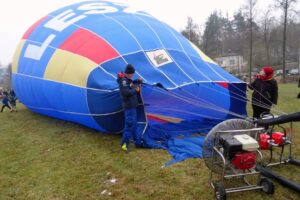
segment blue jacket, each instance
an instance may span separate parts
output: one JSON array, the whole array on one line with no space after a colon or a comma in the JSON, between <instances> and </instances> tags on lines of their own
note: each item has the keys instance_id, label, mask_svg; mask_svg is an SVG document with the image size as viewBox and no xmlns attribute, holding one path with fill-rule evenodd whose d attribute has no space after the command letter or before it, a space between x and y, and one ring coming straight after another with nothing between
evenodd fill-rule
<instances>
[{"instance_id":1,"label":"blue jacket","mask_svg":"<svg viewBox=\"0 0 300 200\"><path fill-rule=\"evenodd\" d=\"M4 105L8 105L9 100L8 99L7 95L3 95L2 98L3 98L2 101L3 106Z\"/></svg>"},{"instance_id":2,"label":"blue jacket","mask_svg":"<svg viewBox=\"0 0 300 200\"><path fill-rule=\"evenodd\" d=\"M136 108L138 105L138 93L136 90L137 85L137 81L133 81L133 80L127 78L124 73L120 73L119 72L117 81L119 85L120 93L122 101L123 108L125 109Z\"/></svg>"},{"instance_id":3,"label":"blue jacket","mask_svg":"<svg viewBox=\"0 0 300 200\"><path fill-rule=\"evenodd\" d=\"M8 97L8 101L11 103L15 103L17 99L16 96L10 95Z\"/></svg>"}]
</instances>

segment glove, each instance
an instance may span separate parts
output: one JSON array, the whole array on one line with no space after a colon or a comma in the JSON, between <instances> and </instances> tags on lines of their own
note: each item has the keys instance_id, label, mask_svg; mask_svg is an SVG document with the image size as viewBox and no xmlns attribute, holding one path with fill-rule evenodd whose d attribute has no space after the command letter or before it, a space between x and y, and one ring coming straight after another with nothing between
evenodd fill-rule
<instances>
[{"instance_id":1,"label":"glove","mask_svg":"<svg viewBox=\"0 0 300 200\"><path fill-rule=\"evenodd\" d=\"M138 94L140 91L140 87L136 87L135 89Z\"/></svg>"},{"instance_id":2,"label":"glove","mask_svg":"<svg viewBox=\"0 0 300 200\"><path fill-rule=\"evenodd\" d=\"M139 78L136 80L137 84L142 84L143 83L143 79Z\"/></svg>"}]
</instances>

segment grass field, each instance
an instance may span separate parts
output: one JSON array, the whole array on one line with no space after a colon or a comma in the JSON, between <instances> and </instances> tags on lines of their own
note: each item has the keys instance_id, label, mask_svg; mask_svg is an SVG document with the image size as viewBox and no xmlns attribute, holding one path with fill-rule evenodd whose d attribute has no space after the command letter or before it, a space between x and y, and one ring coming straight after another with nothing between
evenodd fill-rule
<instances>
[{"instance_id":1,"label":"grass field","mask_svg":"<svg viewBox=\"0 0 300 200\"><path fill-rule=\"evenodd\" d=\"M209 172L203 160L194 158L164 168L160 167L172 158L165 150L139 149L134 148L128 155L120 151L120 136L101 134L94 130L78 125L50 118L33 113L18 103L19 112L11 113L7 110L0 114L0 200L13 199L28 199L32 200L39 199L47 200L82 199L151 199L165 200L174 199L178 200L207 199L214 199L214 193L208 183L208 176ZM241 199L245 200L262 199L300 199L300 195L276 183L275 195L270 196L258 191L249 191L227 195L231 199ZM295 84L280 85L279 92L279 99L277 109L287 113L300 111L300 100L295 98L299 90ZM275 169L283 175L287 176L300 183L300 169L288 165ZM300 159L299 139L300 135L300 123L295 123L294 155Z\"/></svg>"}]
</instances>

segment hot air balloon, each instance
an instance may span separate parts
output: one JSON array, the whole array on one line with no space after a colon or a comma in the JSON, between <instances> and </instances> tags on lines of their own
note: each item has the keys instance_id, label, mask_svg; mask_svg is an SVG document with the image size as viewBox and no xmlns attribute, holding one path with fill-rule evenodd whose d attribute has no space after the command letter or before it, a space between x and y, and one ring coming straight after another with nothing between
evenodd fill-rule
<instances>
[{"instance_id":1,"label":"hot air balloon","mask_svg":"<svg viewBox=\"0 0 300 200\"><path fill-rule=\"evenodd\" d=\"M166 148L166 141L176 137L205 132L221 121L237 116L242 117L246 116L246 109L245 96L246 84L225 71L182 35L165 23L142 11L137 10L124 4L105 1L88 1L71 5L57 10L45 16L32 25L23 36L16 50L13 61L13 86L20 100L26 107L34 112L60 119L78 123L98 130L104 133L121 133L124 126L124 115L117 83L117 74L124 69L128 63L132 64L136 70L135 78L140 77L144 80L138 113L138 123L145 147L156 148Z\"/></svg>"}]
</instances>

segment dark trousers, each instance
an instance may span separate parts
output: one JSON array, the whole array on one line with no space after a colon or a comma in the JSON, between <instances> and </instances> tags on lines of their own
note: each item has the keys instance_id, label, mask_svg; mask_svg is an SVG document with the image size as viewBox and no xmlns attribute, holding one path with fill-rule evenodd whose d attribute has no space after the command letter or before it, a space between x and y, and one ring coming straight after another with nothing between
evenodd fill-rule
<instances>
[{"instance_id":1,"label":"dark trousers","mask_svg":"<svg viewBox=\"0 0 300 200\"><path fill-rule=\"evenodd\" d=\"M300 93L299 91L297 98L300 99Z\"/></svg>"},{"instance_id":2,"label":"dark trousers","mask_svg":"<svg viewBox=\"0 0 300 200\"><path fill-rule=\"evenodd\" d=\"M137 112L136 108L130 108L132 109L127 109L124 111L125 115L125 125L122 137L122 141L121 144L124 145L122 144L126 143L128 147L129 144L131 139L133 139L135 142L136 136L136 132L137 116Z\"/></svg>"},{"instance_id":3,"label":"dark trousers","mask_svg":"<svg viewBox=\"0 0 300 200\"><path fill-rule=\"evenodd\" d=\"M270 107L267 108L258 106L256 105L252 105L253 111L253 118L260 118L260 115L263 113L270 113Z\"/></svg>"},{"instance_id":4,"label":"dark trousers","mask_svg":"<svg viewBox=\"0 0 300 200\"><path fill-rule=\"evenodd\" d=\"M4 108L7 107L11 110L11 108L8 104L4 104L1 109L1 112L3 112Z\"/></svg>"}]
</instances>

